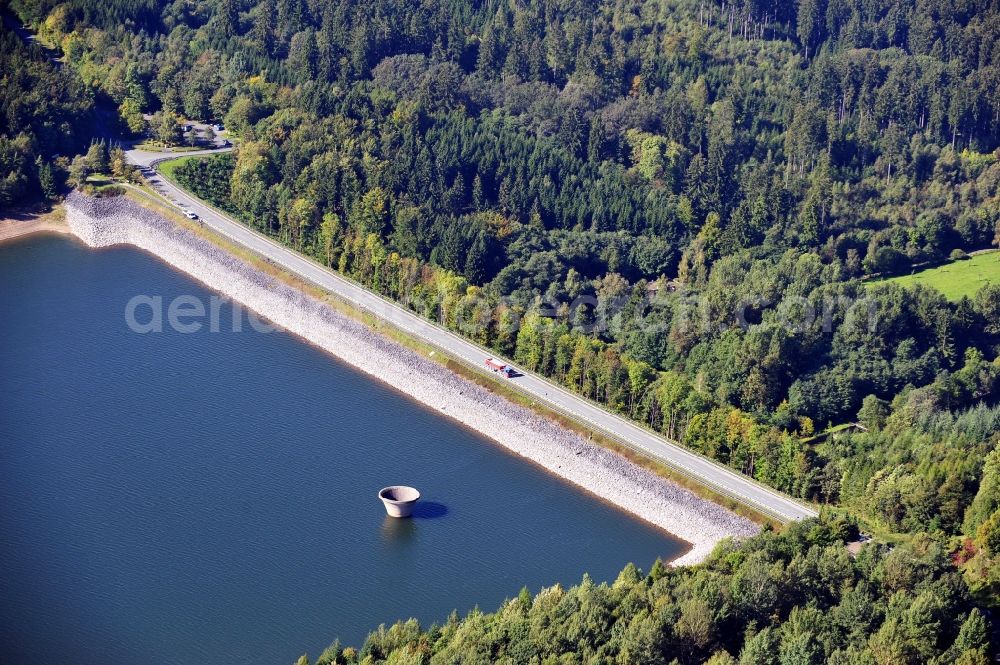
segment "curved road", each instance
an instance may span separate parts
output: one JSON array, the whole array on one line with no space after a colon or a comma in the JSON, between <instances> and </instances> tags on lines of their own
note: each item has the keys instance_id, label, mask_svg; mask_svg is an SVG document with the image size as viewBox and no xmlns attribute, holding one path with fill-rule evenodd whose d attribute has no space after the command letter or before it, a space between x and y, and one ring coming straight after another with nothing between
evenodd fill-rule
<instances>
[{"instance_id":1,"label":"curved road","mask_svg":"<svg viewBox=\"0 0 1000 665\"><path fill-rule=\"evenodd\" d=\"M156 163L181 156L217 153L223 149L174 154L129 151L129 160L141 167L149 183L177 207L195 212L206 226L294 274L319 286L415 337L472 366L481 369L484 358L496 354L434 324L258 233L179 188L155 171ZM537 375L526 373L509 380L517 389L554 410L565 413L631 448L712 489L760 512L784 522L817 516L816 510L709 459L695 453L552 383Z\"/></svg>"}]
</instances>

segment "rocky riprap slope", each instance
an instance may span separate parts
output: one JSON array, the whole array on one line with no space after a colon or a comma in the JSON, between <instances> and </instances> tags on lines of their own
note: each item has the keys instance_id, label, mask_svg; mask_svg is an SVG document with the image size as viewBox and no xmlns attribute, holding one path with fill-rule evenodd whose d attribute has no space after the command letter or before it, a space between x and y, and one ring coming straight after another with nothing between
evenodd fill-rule
<instances>
[{"instance_id":1,"label":"rocky riprap slope","mask_svg":"<svg viewBox=\"0 0 1000 665\"><path fill-rule=\"evenodd\" d=\"M73 233L93 248L128 243L146 251L326 351L434 409L466 425L524 457L605 500L691 543L693 548L674 562L675 566L701 561L722 538L751 536L760 530L757 525L595 444L524 407L515 404L388 339L312 297L268 275L208 241L124 197L94 199L75 192L67 198L67 220Z\"/></svg>"}]
</instances>

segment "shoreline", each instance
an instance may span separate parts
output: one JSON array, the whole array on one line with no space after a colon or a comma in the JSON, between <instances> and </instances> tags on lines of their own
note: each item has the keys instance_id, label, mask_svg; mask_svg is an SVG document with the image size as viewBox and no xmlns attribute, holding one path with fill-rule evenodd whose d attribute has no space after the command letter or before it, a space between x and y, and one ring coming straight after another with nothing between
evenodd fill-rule
<instances>
[{"instance_id":1,"label":"shoreline","mask_svg":"<svg viewBox=\"0 0 1000 665\"><path fill-rule=\"evenodd\" d=\"M671 482L535 412L514 403L377 332L319 300L274 278L194 233L124 197L95 199L74 192L65 200L68 231L93 248L127 243L147 252L212 289L240 303L315 346L445 416L450 417L507 449L603 500L691 545L689 550L671 562L672 566L699 563L726 537L746 537L759 532L760 526Z\"/></svg>"},{"instance_id":2,"label":"shoreline","mask_svg":"<svg viewBox=\"0 0 1000 665\"><path fill-rule=\"evenodd\" d=\"M57 207L50 211L42 212L31 212L8 211L7 216L0 220L0 244L37 234L45 234L74 235L66 221L61 207Z\"/></svg>"}]
</instances>

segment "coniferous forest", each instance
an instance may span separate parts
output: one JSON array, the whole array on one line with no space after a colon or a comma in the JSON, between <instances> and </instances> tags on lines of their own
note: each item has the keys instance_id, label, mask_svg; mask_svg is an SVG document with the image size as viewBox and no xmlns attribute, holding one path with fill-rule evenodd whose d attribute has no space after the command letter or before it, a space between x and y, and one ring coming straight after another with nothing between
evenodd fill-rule
<instances>
[{"instance_id":1,"label":"coniferous forest","mask_svg":"<svg viewBox=\"0 0 1000 665\"><path fill-rule=\"evenodd\" d=\"M173 139L180 119L220 121L237 141L234 153L185 163L175 176L199 195L317 260L602 404L786 493L823 505L898 545L873 547L854 561L836 549L842 531L824 520L723 551L697 572L626 570L610 588L590 584L512 601L496 614L454 619L426 634L409 624L374 635L361 654L337 651L327 662L518 662L701 662L721 648L745 663L984 663L986 623L970 604L993 605L1000 585L1000 361L1000 284L984 283L974 297L951 301L933 289L874 282L1000 246L1000 4L994 0L663 0L429 0L419 3L384 0L8 0L9 8L60 56L60 64L4 31L0 132L0 204L55 192L68 173L70 153L86 151L97 105L111 110L119 132Z\"/></svg>"}]
</instances>

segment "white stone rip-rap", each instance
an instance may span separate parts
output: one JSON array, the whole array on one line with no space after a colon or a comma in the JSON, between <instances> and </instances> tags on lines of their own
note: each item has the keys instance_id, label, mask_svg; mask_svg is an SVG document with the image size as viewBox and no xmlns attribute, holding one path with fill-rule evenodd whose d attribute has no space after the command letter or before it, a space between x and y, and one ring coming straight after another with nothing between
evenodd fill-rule
<instances>
[{"instance_id":1,"label":"white stone rip-rap","mask_svg":"<svg viewBox=\"0 0 1000 665\"><path fill-rule=\"evenodd\" d=\"M622 509L692 544L692 549L672 562L673 566L699 563L725 537L748 537L760 531L758 525L651 472L524 407L515 404L384 337L320 301L272 277L204 239L124 197L94 199L75 192L67 198L67 221L72 232L91 248L128 243L142 249L353 366L471 428L516 453Z\"/></svg>"}]
</instances>

